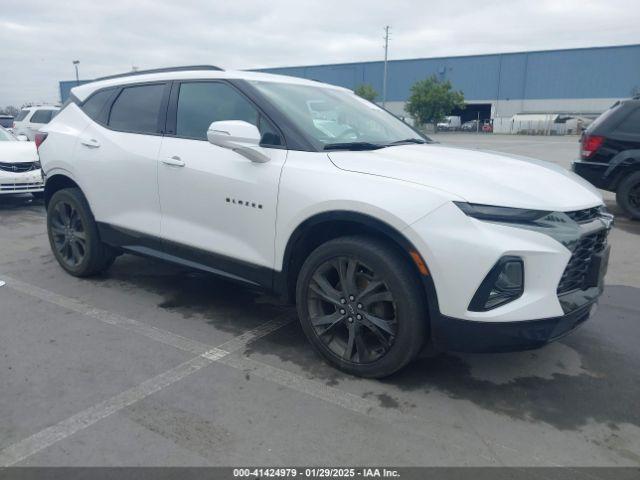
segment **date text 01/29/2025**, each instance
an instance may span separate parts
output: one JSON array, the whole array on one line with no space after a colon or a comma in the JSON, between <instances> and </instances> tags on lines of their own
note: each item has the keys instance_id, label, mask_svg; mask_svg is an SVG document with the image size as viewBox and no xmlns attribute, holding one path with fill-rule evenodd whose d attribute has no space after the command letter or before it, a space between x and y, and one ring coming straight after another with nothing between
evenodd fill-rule
<instances>
[{"instance_id":1,"label":"date text 01/29/2025","mask_svg":"<svg viewBox=\"0 0 640 480\"><path fill-rule=\"evenodd\" d=\"M318 468L237 468L233 470L233 478L273 478L326 478L399 478L400 474L397 470L384 468L335 468L322 467Z\"/></svg>"}]
</instances>

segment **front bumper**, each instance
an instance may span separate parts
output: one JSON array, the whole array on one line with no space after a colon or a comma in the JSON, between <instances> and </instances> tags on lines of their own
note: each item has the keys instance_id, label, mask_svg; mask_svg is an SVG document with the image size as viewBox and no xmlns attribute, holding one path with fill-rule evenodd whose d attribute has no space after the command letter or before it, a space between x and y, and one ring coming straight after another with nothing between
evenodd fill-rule
<instances>
[{"instance_id":1,"label":"front bumper","mask_svg":"<svg viewBox=\"0 0 640 480\"><path fill-rule=\"evenodd\" d=\"M477 353L491 353L517 351L539 348L568 334L574 330L590 317L594 302L563 316L552 318L510 322L483 322L464 320L442 316L431 320L431 340L436 350L456 352Z\"/></svg>"},{"instance_id":2,"label":"front bumper","mask_svg":"<svg viewBox=\"0 0 640 480\"><path fill-rule=\"evenodd\" d=\"M0 172L0 194L34 193L39 193L44 191L44 183L39 169L27 172L10 174L6 172Z\"/></svg>"},{"instance_id":3,"label":"front bumper","mask_svg":"<svg viewBox=\"0 0 640 480\"><path fill-rule=\"evenodd\" d=\"M429 297L430 310L431 342L437 350L472 352L498 352L537 348L570 332L589 317L590 311L602 293L608 261L609 246L596 251L592 239L609 228L606 221L600 218L579 224L567 217L554 217L560 223L572 250L548 234L525 228L477 220L466 216L452 204L443 206L405 231L422 255L429 269L433 292ZM485 311L469 311L470 302L483 280L499 259L507 256L521 257L524 264L524 290L521 296L501 306ZM588 256L588 269L584 269L584 255Z\"/></svg>"}]
</instances>

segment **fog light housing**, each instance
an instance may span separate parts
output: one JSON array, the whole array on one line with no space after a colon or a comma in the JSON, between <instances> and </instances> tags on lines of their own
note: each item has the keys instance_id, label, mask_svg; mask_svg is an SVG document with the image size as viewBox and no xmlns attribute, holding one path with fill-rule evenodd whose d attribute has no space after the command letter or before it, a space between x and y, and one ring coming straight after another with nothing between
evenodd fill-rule
<instances>
[{"instance_id":1,"label":"fog light housing","mask_svg":"<svg viewBox=\"0 0 640 480\"><path fill-rule=\"evenodd\" d=\"M521 296L524 290L524 265L521 257L511 256L503 256L496 264L487 275L473 297L469 306L468 310L479 312L491 310L515 300Z\"/></svg>"}]
</instances>

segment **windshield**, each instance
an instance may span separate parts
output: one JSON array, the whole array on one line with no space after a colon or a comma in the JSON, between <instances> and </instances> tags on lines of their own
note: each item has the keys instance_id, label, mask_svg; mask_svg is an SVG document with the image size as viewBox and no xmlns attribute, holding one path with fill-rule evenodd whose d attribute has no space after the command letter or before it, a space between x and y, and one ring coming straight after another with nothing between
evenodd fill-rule
<instances>
[{"instance_id":1,"label":"windshield","mask_svg":"<svg viewBox=\"0 0 640 480\"><path fill-rule=\"evenodd\" d=\"M363 99L350 92L331 88L271 82L255 81L252 84L278 107L322 148L350 148L356 145L367 145L373 148L378 148L404 142L422 143L428 140L403 122L373 103Z\"/></svg>"},{"instance_id":2,"label":"windshield","mask_svg":"<svg viewBox=\"0 0 640 480\"><path fill-rule=\"evenodd\" d=\"M10 133L5 130L1 128L0 129L0 141L14 141L15 139Z\"/></svg>"}]
</instances>

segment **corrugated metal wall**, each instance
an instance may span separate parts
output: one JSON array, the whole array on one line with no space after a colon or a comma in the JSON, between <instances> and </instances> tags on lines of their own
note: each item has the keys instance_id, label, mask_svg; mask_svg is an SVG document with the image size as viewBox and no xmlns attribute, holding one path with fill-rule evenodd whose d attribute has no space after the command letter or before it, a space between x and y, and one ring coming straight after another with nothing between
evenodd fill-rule
<instances>
[{"instance_id":1,"label":"corrugated metal wall","mask_svg":"<svg viewBox=\"0 0 640 480\"><path fill-rule=\"evenodd\" d=\"M462 90L467 101L570 99L621 98L630 96L633 88L640 88L640 45L624 46L469 56L401 60L389 61L387 101L404 101L408 98L411 86L417 81L432 75L451 80L456 89ZM260 71L313 79L353 89L359 84L369 83L381 94L382 88L383 62L362 62L357 63L260 69ZM61 81L60 85L61 101L66 101L70 89L76 85L76 81Z\"/></svg>"},{"instance_id":2,"label":"corrugated metal wall","mask_svg":"<svg viewBox=\"0 0 640 480\"><path fill-rule=\"evenodd\" d=\"M621 98L630 96L634 88L640 88L640 44L630 46L608 47L454 57L399 60L389 62L387 100L392 101L403 101L408 98L411 85L419 80L435 74L438 78L451 80L455 88L463 91L466 99L472 101L481 100L611 98ZM352 89L362 83L370 83L378 92L382 91L383 62L365 62L360 63L262 69L259 71L303 77L346 87Z\"/></svg>"}]
</instances>

